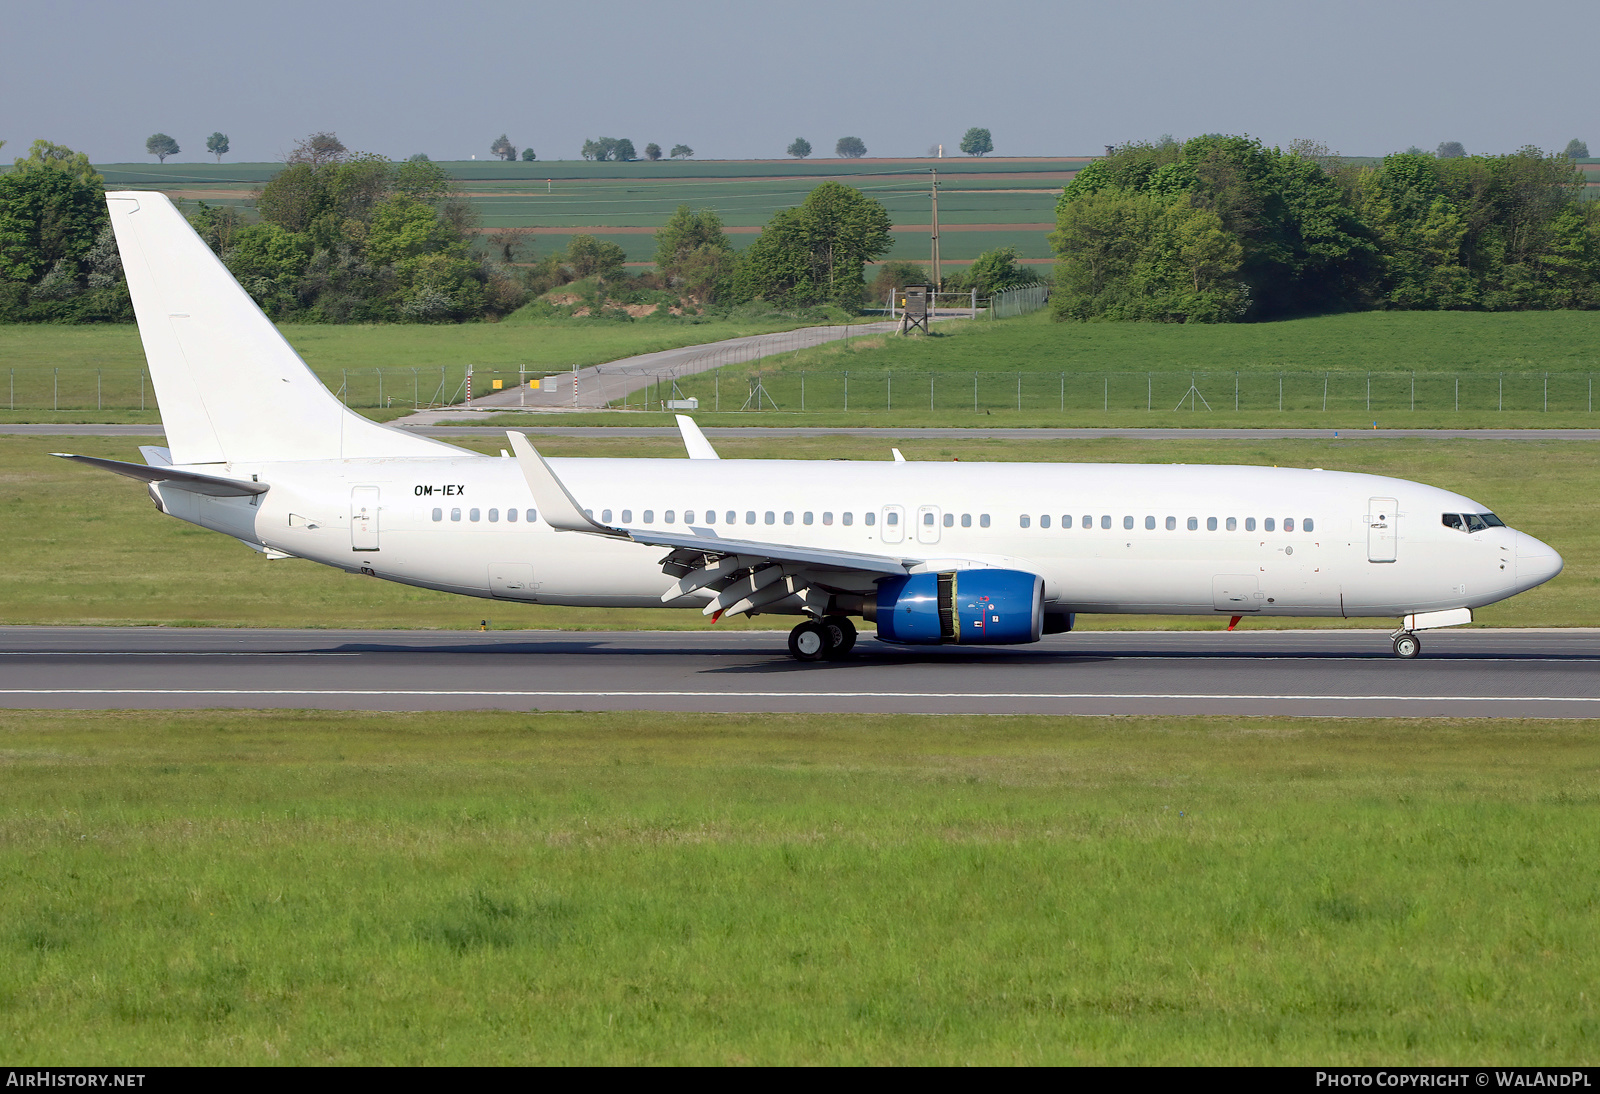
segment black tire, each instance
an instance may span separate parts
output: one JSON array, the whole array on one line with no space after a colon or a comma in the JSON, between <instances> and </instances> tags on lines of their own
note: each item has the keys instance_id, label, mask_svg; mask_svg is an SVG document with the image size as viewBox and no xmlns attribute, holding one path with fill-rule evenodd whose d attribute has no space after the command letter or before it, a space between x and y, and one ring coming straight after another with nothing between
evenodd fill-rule
<instances>
[{"instance_id":1,"label":"black tire","mask_svg":"<svg viewBox=\"0 0 1600 1094\"><path fill-rule=\"evenodd\" d=\"M830 660L844 659L850 652L857 641L857 630L850 618L843 616L835 616L823 619L822 624L828 631L831 640L829 650L825 656Z\"/></svg>"},{"instance_id":2,"label":"black tire","mask_svg":"<svg viewBox=\"0 0 1600 1094\"><path fill-rule=\"evenodd\" d=\"M1396 637L1393 642L1394 655L1403 659L1415 659L1420 655L1421 649L1420 641L1415 635L1405 634Z\"/></svg>"},{"instance_id":3,"label":"black tire","mask_svg":"<svg viewBox=\"0 0 1600 1094\"><path fill-rule=\"evenodd\" d=\"M829 630L817 621L808 620L794 627L789 636L788 645L791 655L797 660L803 662L814 662L822 660L828 653L831 646Z\"/></svg>"}]
</instances>

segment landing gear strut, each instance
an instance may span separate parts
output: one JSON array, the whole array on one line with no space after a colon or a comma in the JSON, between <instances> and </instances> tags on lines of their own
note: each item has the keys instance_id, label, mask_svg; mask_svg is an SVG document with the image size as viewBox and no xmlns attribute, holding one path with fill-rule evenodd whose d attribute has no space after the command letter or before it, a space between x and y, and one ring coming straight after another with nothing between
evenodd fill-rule
<instances>
[{"instance_id":1,"label":"landing gear strut","mask_svg":"<svg viewBox=\"0 0 1600 1094\"><path fill-rule=\"evenodd\" d=\"M1421 651L1420 641L1414 634L1403 632L1393 636L1393 651L1396 656L1403 659L1414 659L1418 657Z\"/></svg>"},{"instance_id":2,"label":"landing gear strut","mask_svg":"<svg viewBox=\"0 0 1600 1094\"><path fill-rule=\"evenodd\" d=\"M856 641L857 631L852 622L845 616L832 616L822 620L807 620L797 625L790 633L788 643L790 653L797 660L804 662L841 659L848 654Z\"/></svg>"}]
</instances>

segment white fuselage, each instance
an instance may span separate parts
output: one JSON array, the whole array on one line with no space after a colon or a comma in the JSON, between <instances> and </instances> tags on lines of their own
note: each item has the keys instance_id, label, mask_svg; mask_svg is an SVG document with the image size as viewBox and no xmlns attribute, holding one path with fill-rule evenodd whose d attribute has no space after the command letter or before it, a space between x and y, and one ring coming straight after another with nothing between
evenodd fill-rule
<instances>
[{"instance_id":1,"label":"white fuselage","mask_svg":"<svg viewBox=\"0 0 1600 1094\"><path fill-rule=\"evenodd\" d=\"M1388 616L1487 605L1543 582L1561 570L1561 558L1543 543L1505 526L1465 533L1442 523L1445 513L1485 513L1485 507L1451 492L1395 478L1327 471L1235 466L808 462L755 460L553 459L548 462L575 499L602 524L659 530L705 528L725 537L917 559L916 571L999 565L1042 575L1048 609L1055 612L1295 616ZM476 596L565 605L657 607L671 580L661 570L664 548L555 529L528 514L536 505L516 460L463 454L438 458L386 458L227 465L227 474L271 485L255 498L212 498L156 486L168 513L277 552L417 586ZM874 574L836 575L834 587L871 595ZM677 598L677 607L701 607L710 593ZM801 603L785 601L761 610L798 613Z\"/></svg>"}]
</instances>

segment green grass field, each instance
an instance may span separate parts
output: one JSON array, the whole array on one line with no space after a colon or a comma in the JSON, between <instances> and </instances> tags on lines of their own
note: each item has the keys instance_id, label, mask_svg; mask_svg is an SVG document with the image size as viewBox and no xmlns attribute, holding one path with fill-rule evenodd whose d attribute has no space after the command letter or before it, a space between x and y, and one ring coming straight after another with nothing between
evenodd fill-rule
<instances>
[{"instance_id":1,"label":"green grass field","mask_svg":"<svg viewBox=\"0 0 1600 1094\"><path fill-rule=\"evenodd\" d=\"M1593 379L1600 366L1600 312L1482 313L1375 312L1240 325L1061 324L1038 312L1018 319L942 322L932 336L860 338L680 380L680 389L699 398L706 424L832 425L1217 426L1387 427L1528 428L1593 425ZM376 368L386 368L384 395L398 406L438 395L452 397L469 362L483 382L516 383L517 367L556 371L644 352L800 325L798 320L756 318L744 321L597 323L583 321L432 326L285 326L285 334L333 389L348 379L353 404L378 405ZM156 421L149 396L139 418L141 351L133 326L0 325L0 385L17 375L16 411L8 411L10 390L0 387L0 421ZM780 409L738 415L756 373ZM1175 409L1192 377L1211 409ZM597 424L637 420L597 415ZM801 410L801 374L806 377L805 410ZM1241 409L1234 411L1235 372ZM844 373L851 374L846 409Z\"/></svg>"},{"instance_id":2,"label":"green grass field","mask_svg":"<svg viewBox=\"0 0 1600 1094\"><path fill-rule=\"evenodd\" d=\"M103 713L0 713L0 953L0 1038L11 1064L854 1064L1594 1064L1597 1052L1595 913L1600 896L1599 726L1591 722L980 718L514 714Z\"/></svg>"},{"instance_id":3,"label":"green grass field","mask_svg":"<svg viewBox=\"0 0 1600 1094\"><path fill-rule=\"evenodd\" d=\"M337 392L347 381L359 401L374 403L377 392L372 369L384 369L388 395L409 410L414 395L422 402L456 400L466 365L514 384L520 368L536 373L602 363L637 354L809 325L811 320L764 319L581 324L511 322L450 325L283 325L280 330L329 388ZM136 326L129 324L86 325L0 324L0 421L159 421L153 395L144 379L144 355Z\"/></svg>"},{"instance_id":4,"label":"green grass field","mask_svg":"<svg viewBox=\"0 0 1600 1094\"><path fill-rule=\"evenodd\" d=\"M48 456L54 450L137 461L140 438L0 437L0 506L6 514L6 534L0 538L0 577L8 591L0 606L0 623L473 629L487 616L495 628L702 629L710 625L698 612L662 609L619 610L523 605L461 597L359 578L299 560L268 561L232 539L159 515L138 483ZM1554 545L1566 559L1566 571L1551 583L1476 613L1484 626L1600 626L1600 466L1591 443L1552 441L1160 441L1110 439L1093 441L903 440L824 435L810 438L717 440L725 458L886 459L895 444L912 460L1232 463L1301 466L1397 475L1457 490L1487 505L1513 525ZM553 455L682 457L676 438L539 438L539 449ZM1224 620L1206 617L1080 616L1084 629L1222 628ZM788 629L792 619L744 616L718 626ZM1306 620L1274 626L1390 626L1392 621ZM463 439L463 446L496 453L504 442Z\"/></svg>"}]
</instances>

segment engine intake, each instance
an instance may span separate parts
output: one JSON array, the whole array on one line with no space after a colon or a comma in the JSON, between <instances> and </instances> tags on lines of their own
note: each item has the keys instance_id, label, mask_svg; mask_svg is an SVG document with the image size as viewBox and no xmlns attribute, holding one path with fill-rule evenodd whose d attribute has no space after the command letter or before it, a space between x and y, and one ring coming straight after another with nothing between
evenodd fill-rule
<instances>
[{"instance_id":1,"label":"engine intake","mask_svg":"<svg viewBox=\"0 0 1600 1094\"><path fill-rule=\"evenodd\" d=\"M876 619L879 639L902 644L1025 644L1039 641L1046 626L1043 605L1043 580L1038 575L1014 570L986 569L941 573L927 573L886 579L879 584L876 600Z\"/></svg>"}]
</instances>

